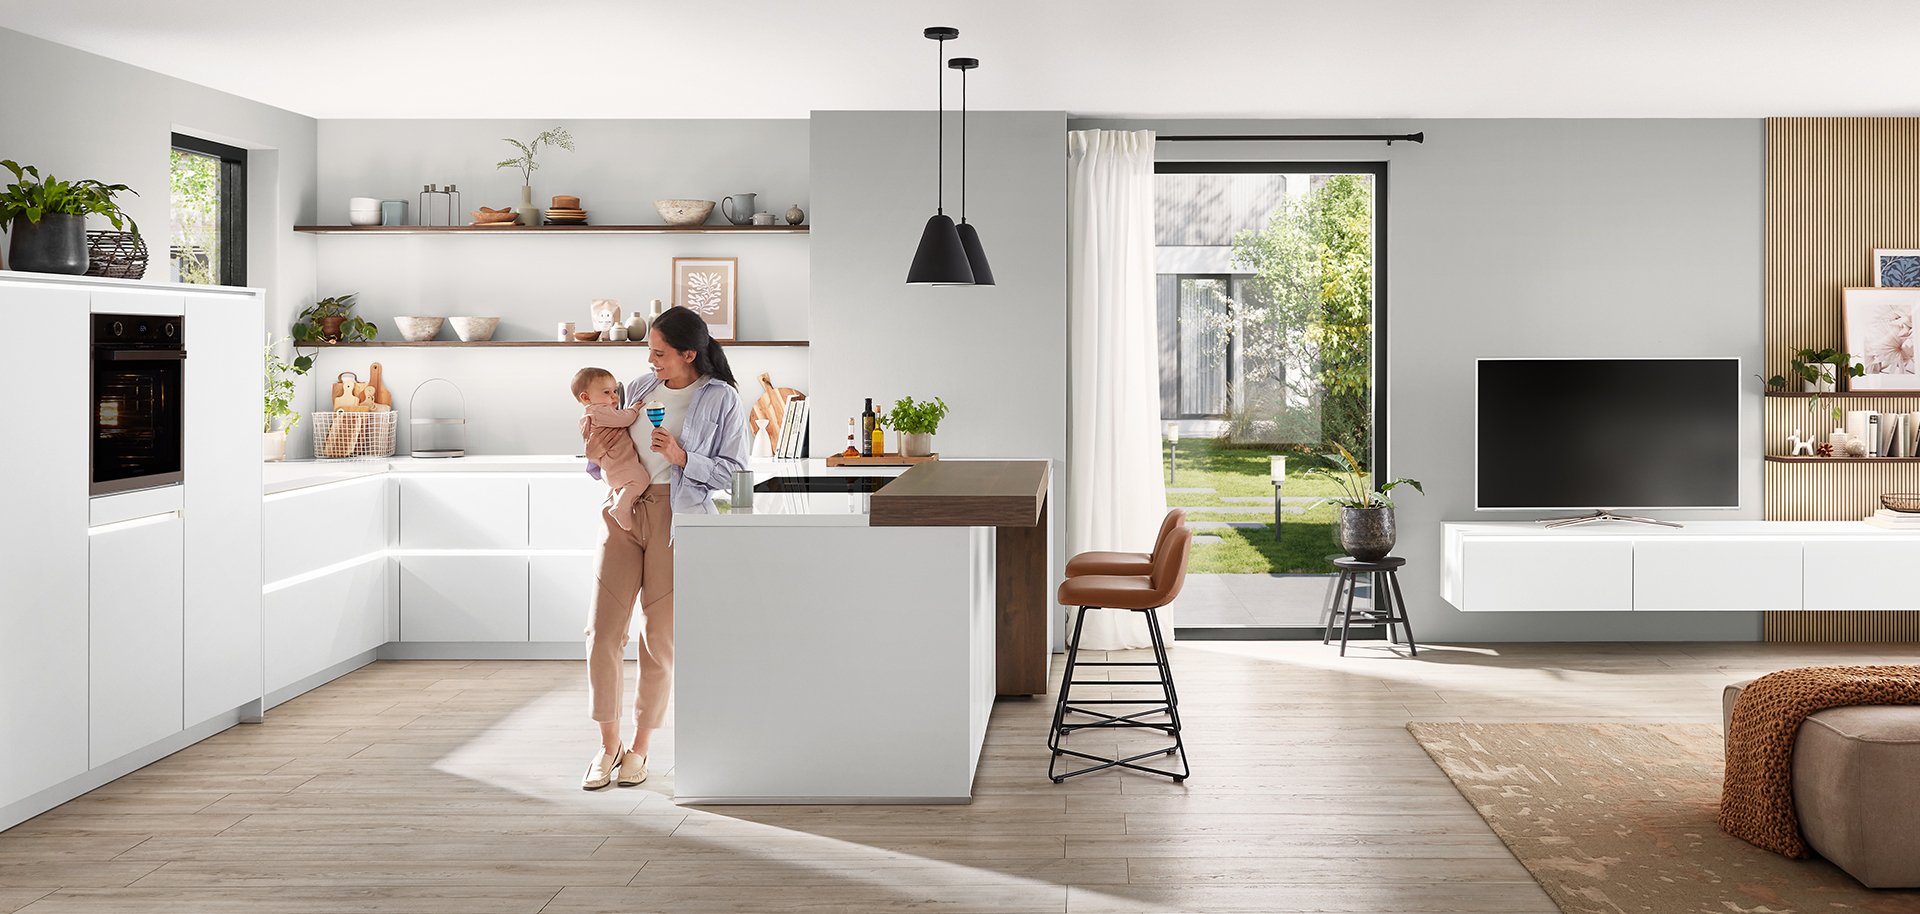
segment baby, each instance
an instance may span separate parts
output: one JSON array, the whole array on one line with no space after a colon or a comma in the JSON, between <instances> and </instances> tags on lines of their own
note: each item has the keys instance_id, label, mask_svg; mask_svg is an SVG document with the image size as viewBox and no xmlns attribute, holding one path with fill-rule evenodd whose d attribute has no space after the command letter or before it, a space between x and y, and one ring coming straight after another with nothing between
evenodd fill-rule
<instances>
[{"instance_id":1,"label":"baby","mask_svg":"<svg viewBox=\"0 0 1920 914\"><path fill-rule=\"evenodd\" d=\"M611 514L617 524L624 530L632 530L634 502L650 485L651 475L643 466L628 429L639 419L640 407L618 408L620 397L618 381L605 368L582 368L573 378L571 389L584 408L580 423L586 456L601 468L603 478L615 493Z\"/></svg>"}]
</instances>

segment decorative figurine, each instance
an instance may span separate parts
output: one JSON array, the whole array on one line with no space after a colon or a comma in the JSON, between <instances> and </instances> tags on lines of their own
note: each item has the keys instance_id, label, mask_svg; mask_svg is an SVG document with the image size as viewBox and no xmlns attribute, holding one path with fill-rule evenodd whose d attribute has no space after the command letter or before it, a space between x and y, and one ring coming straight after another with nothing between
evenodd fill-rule
<instances>
[{"instance_id":1,"label":"decorative figurine","mask_svg":"<svg viewBox=\"0 0 1920 914\"><path fill-rule=\"evenodd\" d=\"M788 224L793 225L800 225L806 216L798 205L794 204L783 214Z\"/></svg>"},{"instance_id":2,"label":"decorative figurine","mask_svg":"<svg viewBox=\"0 0 1920 914\"><path fill-rule=\"evenodd\" d=\"M1847 456L1854 458L1863 458L1868 455L1865 443L1859 436L1853 435L1847 435L1846 452Z\"/></svg>"},{"instance_id":3,"label":"decorative figurine","mask_svg":"<svg viewBox=\"0 0 1920 914\"><path fill-rule=\"evenodd\" d=\"M1816 456L1826 458L1834 457L1834 450L1832 444L1823 442L1816 447L1815 452Z\"/></svg>"},{"instance_id":4,"label":"decorative figurine","mask_svg":"<svg viewBox=\"0 0 1920 914\"><path fill-rule=\"evenodd\" d=\"M1808 456L1813 456L1815 439L1811 437L1804 439L1800 437L1802 430L1796 427L1795 433L1787 438L1791 446L1790 456L1800 456L1803 452Z\"/></svg>"}]
</instances>

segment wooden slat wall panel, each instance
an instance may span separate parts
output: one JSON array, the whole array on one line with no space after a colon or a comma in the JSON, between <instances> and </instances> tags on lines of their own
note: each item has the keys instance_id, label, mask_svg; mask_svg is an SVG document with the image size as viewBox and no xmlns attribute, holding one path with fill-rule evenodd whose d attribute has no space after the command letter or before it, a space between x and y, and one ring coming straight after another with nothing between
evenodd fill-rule
<instances>
[{"instance_id":1,"label":"wooden slat wall panel","mask_svg":"<svg viewBox=\"0 0 1920 914\"><path fill-rule=\"evenodd\" d=\"M1766 130L1765 302L1766 376L1785 373L1793 350L1841 345L1840 290L1848 286L1871 286L1871 251L1875 248L1920 248L1920 118L1770 118ZM1765 466L1765 517L1770 520L1854 520L1872 512L1884 492L1920 492L1920 463L1769 464ZM1767 641L1920 641L1920 613L1906 612L1767 612L1763 631ZM1765 409L1766 454L1786 454L1785 437L1797 428L1822 436L1836 425L1826 413L1809 414L1803 400L1772 398ZM1920 396L1837 400L1846 409L1871 409L1884 412L1920 411Z\"/></svg>"}]
</instances>

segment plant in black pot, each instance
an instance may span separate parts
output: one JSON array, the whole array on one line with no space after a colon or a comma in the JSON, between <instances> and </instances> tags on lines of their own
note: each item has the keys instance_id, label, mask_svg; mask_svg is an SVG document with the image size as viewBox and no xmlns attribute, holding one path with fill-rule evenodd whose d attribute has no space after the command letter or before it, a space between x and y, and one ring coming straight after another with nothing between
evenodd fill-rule
<instances>
[{"instance_id":1,"label":"plant in black pot","mask_svg":"<svg viewBox=\"0 0 1920 914\"><path fill-rule=\"evenodd\" d=\"M43 178L34 166L21 166L11 160L0 160L0 166L12 172L15 181L0 190L0 223L10 227L10 265L13 270L77 275L86 273L90 262L84 220L89 213L104 216L119 230L130 226L137 237L138 227L113 199L121 191L138 194L123 184L108 185L90 178L66 183L49 174Z\"/></svg>"},{"instance_id":2,"label":"plant in black pot","mask_svg":"<svg viewBox=\"0 0 1920 914\"><path fill-rule=\"evenodd\" d=\"M1381 485L1376 493L1370 483L1370 474L1360 468L1358 462L1343 446L1336 444L1338 453L1322 455L1334 468L1317 468L1306 471L1303 475L1328 479L1338 485L1345 494L1328 500L1341 508L1338 530L1339 543L1349 556L1364 561L1377 561L1390 553L1396 538L1394 506L1387 493L1403 483L1424 494L1420 481L1403 478Z\"/></svg>"}]
</instances>

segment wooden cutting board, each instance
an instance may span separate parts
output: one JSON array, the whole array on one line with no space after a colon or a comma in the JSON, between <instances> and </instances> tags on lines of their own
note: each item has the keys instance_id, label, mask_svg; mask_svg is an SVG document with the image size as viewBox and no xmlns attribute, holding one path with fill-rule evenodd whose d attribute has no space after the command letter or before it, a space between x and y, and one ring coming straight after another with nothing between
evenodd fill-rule
<instances>
[{"instance_id":1,"label":"wooden cutting board","mask_svg":"<svg viewBox=\"0 0 1920 914\"><path fill-rule=\"evenodd\" d=\"M777 388L773 386L768 373L763 373L758 377L765 391L753 406L750 417L750 427L757 427L757 420L768 420L767 432L771 441L778 442L780 438L787 398L801 395L798 391L788 388Z\"/></svg>"}]
</instances>

